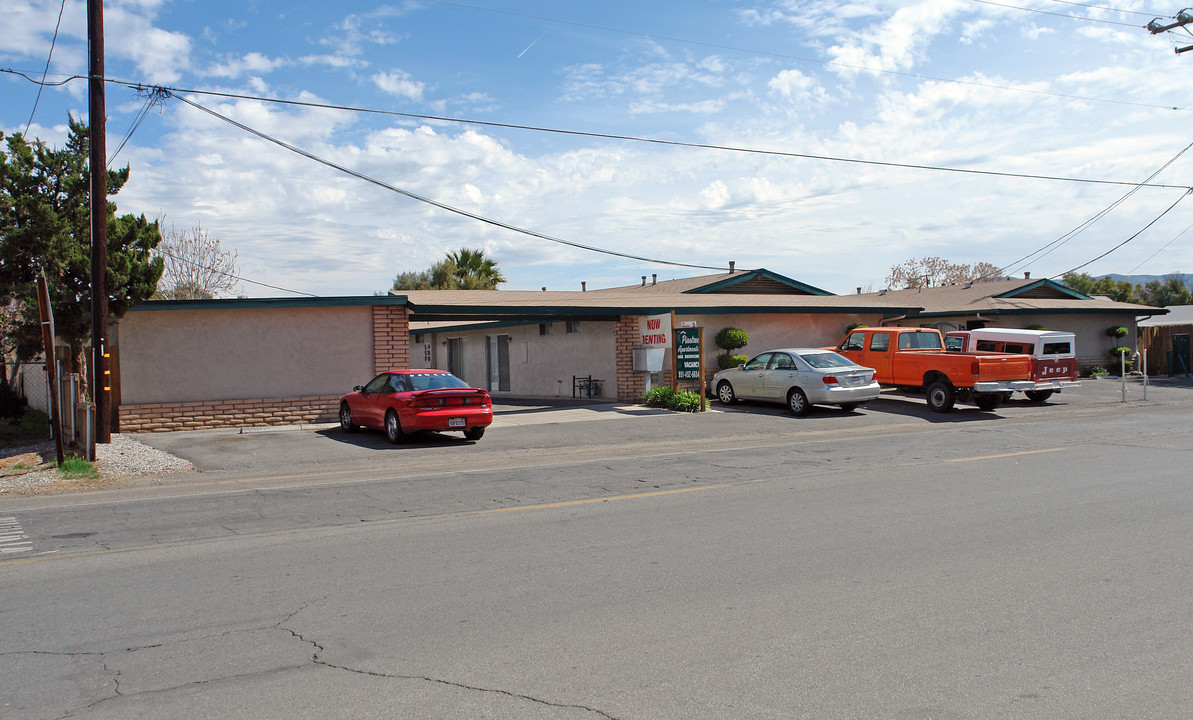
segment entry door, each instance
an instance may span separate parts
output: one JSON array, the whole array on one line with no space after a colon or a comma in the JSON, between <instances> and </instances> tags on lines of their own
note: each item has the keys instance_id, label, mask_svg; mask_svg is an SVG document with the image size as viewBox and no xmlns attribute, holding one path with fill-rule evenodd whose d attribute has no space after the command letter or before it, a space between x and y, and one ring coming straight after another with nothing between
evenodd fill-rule
<instances>
[{"instance_id":1,"label":"entry door","mask_svg":"<svg viewBox=\"0 0 1193 720\"><path fill-rule=\"evenodd\" d=\"M463 360L463 338L449 338L447 342L448 344L448 370L457 377L463 379L464 375Z\"/></svg>"},{"instance_id":2,"label":"entry door","mask_svg":"<svg viewBox=\"0 0 1193 720\"><path fill-rule=\"evenodd\" d=\"M1187 374L1191 372L1190 357L1190 334L1173 334L1173 356L1169 371L1170 375L1179 374Z\"/></svg>"},{"instance_id":3,"label":"entry door","mask_svg":"<svg viewBox=\"0 0 1193 720\"><path fill-rule=\"evenodd\" d=\"M487 336L487 353L488 374L487 389L491 392L510 392L510 359L509 350L510 336L506 335Z\"/></svg>"}]
</instances>

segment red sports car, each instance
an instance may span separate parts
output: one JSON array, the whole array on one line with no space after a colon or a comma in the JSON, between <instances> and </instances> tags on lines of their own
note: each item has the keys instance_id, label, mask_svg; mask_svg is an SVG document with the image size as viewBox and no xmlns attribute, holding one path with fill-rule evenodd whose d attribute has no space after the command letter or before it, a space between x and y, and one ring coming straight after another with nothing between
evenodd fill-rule
<instances>
[{"instance_id":1,"label":"red sports car","mask_svg":"<svg viewBox=\"0 0 1193 720\"><path fill-rule=\"evenodd\" d=\"M466 439L475 441L481 438L493 418L491 397L486 390L471 387L448 371L432 369L392 370L380 374L365 386L356 386L353 392L341 396L339 411L340 426L344 431L353 432L360 426L384 429L389 440L394 443L401 442L407 434L419 431L462 430Z\"/></svg>"}]
</instances>

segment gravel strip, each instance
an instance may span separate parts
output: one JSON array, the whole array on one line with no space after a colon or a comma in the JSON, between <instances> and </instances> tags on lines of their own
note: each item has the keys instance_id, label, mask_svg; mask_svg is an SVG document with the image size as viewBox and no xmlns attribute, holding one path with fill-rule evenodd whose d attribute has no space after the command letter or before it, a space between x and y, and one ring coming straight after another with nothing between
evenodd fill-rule
<instances>
[{"instance_id":1,"label":"gravel strip","mask_svg":"<svg viewBox=\"0 0 1193 720\"><path fill-rule=\"evenodd\" d=\"M0 494L33 494L85 488L111 487L131 478L153 476L153 482L164 482L168 475L193 471L194 467L190 462L144 444L127 435L111 434L111 443L96 445L96 468L100 476L95 479L65 479L53 465L56 460L54 442L48 442L28 447L10 448L3 451L4 459L0 463Z\"/></svg>"}]
</instances>

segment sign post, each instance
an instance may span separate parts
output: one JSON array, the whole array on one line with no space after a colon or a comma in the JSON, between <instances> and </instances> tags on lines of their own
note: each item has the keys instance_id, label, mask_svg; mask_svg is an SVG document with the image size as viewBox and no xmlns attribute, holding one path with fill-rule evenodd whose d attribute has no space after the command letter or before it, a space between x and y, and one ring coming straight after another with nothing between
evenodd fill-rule
<instances>
[{"instance_id":1,"label":"sign post","mask_svg":"<svg viewBox=\"0 0 1193 720\"><path fill-rule=\"evenodd\" d=\"M50 410L52 430L55 440L57 460L60 466L65 459L59 403L59 391L55 365L54 344L55 332L53 314L44 269L37 278L38 305L41 323L44 353L46 360L46 372L47 382L50 389Z\"/></svg>"},{"instance_id":2,"label":"sign post","mask_svg":"<svg viewBox=\"0 0 1193 720\"><path fill-rule=\"evenodd\" d=\"M680 380L696 380L700 382L701 412L705 410L706 406L703 385L704 372L702 346L702 328L696 327L678 328L674 330L675 374L677 385Z\"/></svg>"}]
</instances>

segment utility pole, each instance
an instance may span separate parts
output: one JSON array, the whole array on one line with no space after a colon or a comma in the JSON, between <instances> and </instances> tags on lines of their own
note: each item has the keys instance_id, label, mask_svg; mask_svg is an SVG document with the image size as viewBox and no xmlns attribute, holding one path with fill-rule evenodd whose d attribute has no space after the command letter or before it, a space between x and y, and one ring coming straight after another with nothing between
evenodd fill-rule
<instances>
[{"instance_id":1,"label":"utility pole","mask_svg":"<svg viewBox=\"0 0 1193 720\"><path fill-rule=\"evenodd\" d=\"M1174 23L1165 23L1161 18L1157 18L1150 22L1146 27L1150 33L1154 35L1169 31L1179 27L1183 28L1193 22L1193 10L1189 9L1184 9L1179 12ZM1175 48L1175 52L1178 54L1193 50L1193 45Z\"/></svg>"},{"instance_id":2,"label":"utility pole","mask_svg":"<svg viewBox=\"0 0 1193 720\"><path fill-rule=\"evenodd\" d=\"M95 413L94 442L111 443L110 393L110 375L107 344L108 328L108 295L106 279L107 258L106 129L103 8L102 0L88 0L89 75L90 193L92 329L92 384ZM94 446L88 449L89 457L94 458Z\"/></svg>"}]
</instances>

